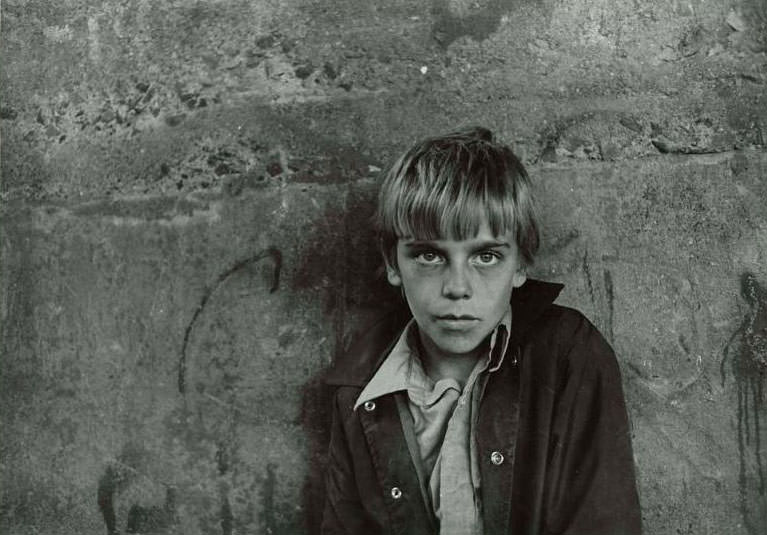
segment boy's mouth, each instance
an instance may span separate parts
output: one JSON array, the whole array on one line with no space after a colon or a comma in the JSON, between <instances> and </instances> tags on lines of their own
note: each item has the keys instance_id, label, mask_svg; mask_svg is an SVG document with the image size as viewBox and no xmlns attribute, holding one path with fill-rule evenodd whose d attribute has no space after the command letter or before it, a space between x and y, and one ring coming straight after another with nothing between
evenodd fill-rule
<instances>
[{"instance_id":1,"label":"boy's mouth","mask_svg":"<svg viewBox=\"0 0 767 535\"><path fill-rule=\"evenodd\" d=\"M457 330L464 330L472 327L480 320L477 317L469 315L463 315L448 314L444 315L440 315L436 316L437 322L448 329Z\"/></svg>"},{"instance_id":2,"label":"boy's mouth","mask_svg":"<svg viewBox=\"0 0 767 535\"><path fill-rule=\"evenodd\" d=\"M469 315L464 315L447 314L443 315L438 315L437 318L441 320L478 320L479 318Z\"/></svg>"}]
</instances>

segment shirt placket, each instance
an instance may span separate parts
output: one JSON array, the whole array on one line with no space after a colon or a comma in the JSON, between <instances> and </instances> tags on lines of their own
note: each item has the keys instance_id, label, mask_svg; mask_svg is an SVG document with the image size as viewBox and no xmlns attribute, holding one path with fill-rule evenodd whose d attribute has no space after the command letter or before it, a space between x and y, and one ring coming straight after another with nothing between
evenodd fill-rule
<instances>
[{"instance_id":1,"label":"shirt placket","mask_svg":"<svg viewBox=\"0 0 767 535\"><path fill-rule=\"evenodd\" d=\"M473 460L476 454L471 432L472 422L472 408L474 400L475 385L480 374L488 366L478 364L467 381L462 393L456 402L456 407L449 421L442 447L439 467L440 535L481 535L482 526L476 488L478 483Z\"/></svg>"}]
</instances>

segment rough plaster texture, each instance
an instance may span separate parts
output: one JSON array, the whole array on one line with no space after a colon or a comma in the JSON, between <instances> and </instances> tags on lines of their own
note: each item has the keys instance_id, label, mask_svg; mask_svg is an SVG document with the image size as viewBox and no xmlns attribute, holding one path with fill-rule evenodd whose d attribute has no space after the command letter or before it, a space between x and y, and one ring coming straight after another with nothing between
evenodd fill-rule
<instances>
[{"instance_id":1,"label":"rough plaster texture","mask_svg":"<svg viewBox=\"0 0 767 535\"><path fill-rule=\"evenodd\" d=\"M0 419L0 532L12 534L148 533L315 533L328 417L322 375L350 332L393 296L375 275L378 263L367 225L378 176L392 156L418 137L468 124L487 124L521 155L539 184L545 241L535 275L568 284L561 300L586 312L612 342L619 356L631 416L645 530L649 534L761 534L767 532L767 181L767 5L762 1L495 0L355 1L37 1L7 0L2 11L0 91L2 185Z\"/></svg>"}]
</instances>

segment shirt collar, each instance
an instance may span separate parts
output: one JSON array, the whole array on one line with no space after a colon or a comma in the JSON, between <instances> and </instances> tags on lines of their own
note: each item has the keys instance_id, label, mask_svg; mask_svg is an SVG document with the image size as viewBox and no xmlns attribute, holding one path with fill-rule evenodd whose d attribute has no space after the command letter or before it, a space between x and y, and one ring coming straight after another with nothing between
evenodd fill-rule
<instances>
[{"instance_id":1,"label":"shirt collar","mask_svg":"<svg viewBox=\"0 0 767 535\"><path fill-rule=\"evenodd\" d=\"M355 403L354 410L367 401L380 397L384 395L402 390L407 390L411 373L411 364L417 361L413 356L408 340L410 333L415 327L415 320L411 319L403 330L391 351L363 390Z\"/></svg>"},{"instance_id":2,"label":"shirt collar","mask_svg":"<svg viewBox=\"0 0 767 535\"><path fill-rule=\"evenodd\" d=\"M401 333L397 341L389 354L364 388L355 403L354 410L364 403L387 394L409 389L415 382L420 384L428 380L419 360L412 349L413 343L413 338L417 333L417 326L415 320L411 319ZM510 305L501 320L491 334L489 351L487 357L487 367L489 372L494 372L500 368L509 345L512 315Z\"/></svg>"}]
</instances>

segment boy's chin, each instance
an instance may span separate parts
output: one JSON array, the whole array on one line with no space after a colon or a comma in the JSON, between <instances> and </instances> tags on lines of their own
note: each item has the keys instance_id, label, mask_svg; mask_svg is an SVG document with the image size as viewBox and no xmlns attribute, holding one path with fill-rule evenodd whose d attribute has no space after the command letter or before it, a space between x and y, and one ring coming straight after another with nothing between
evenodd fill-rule
<instances>
[{"instance_id":1,"label":"boy's chin","mask_svg":"<svg viewBox=\"0 0 767 535\"><path fill-rule=\"evenodd\" d=\"M437 349L447 356L461 357L464 356L476 356L477 352L480 347L484 337L476 340L472 337L468 337L464 339L455 339L459 337L446 336L448 337L440 337L434 342Z\"/></svg>"}]
</instances>

